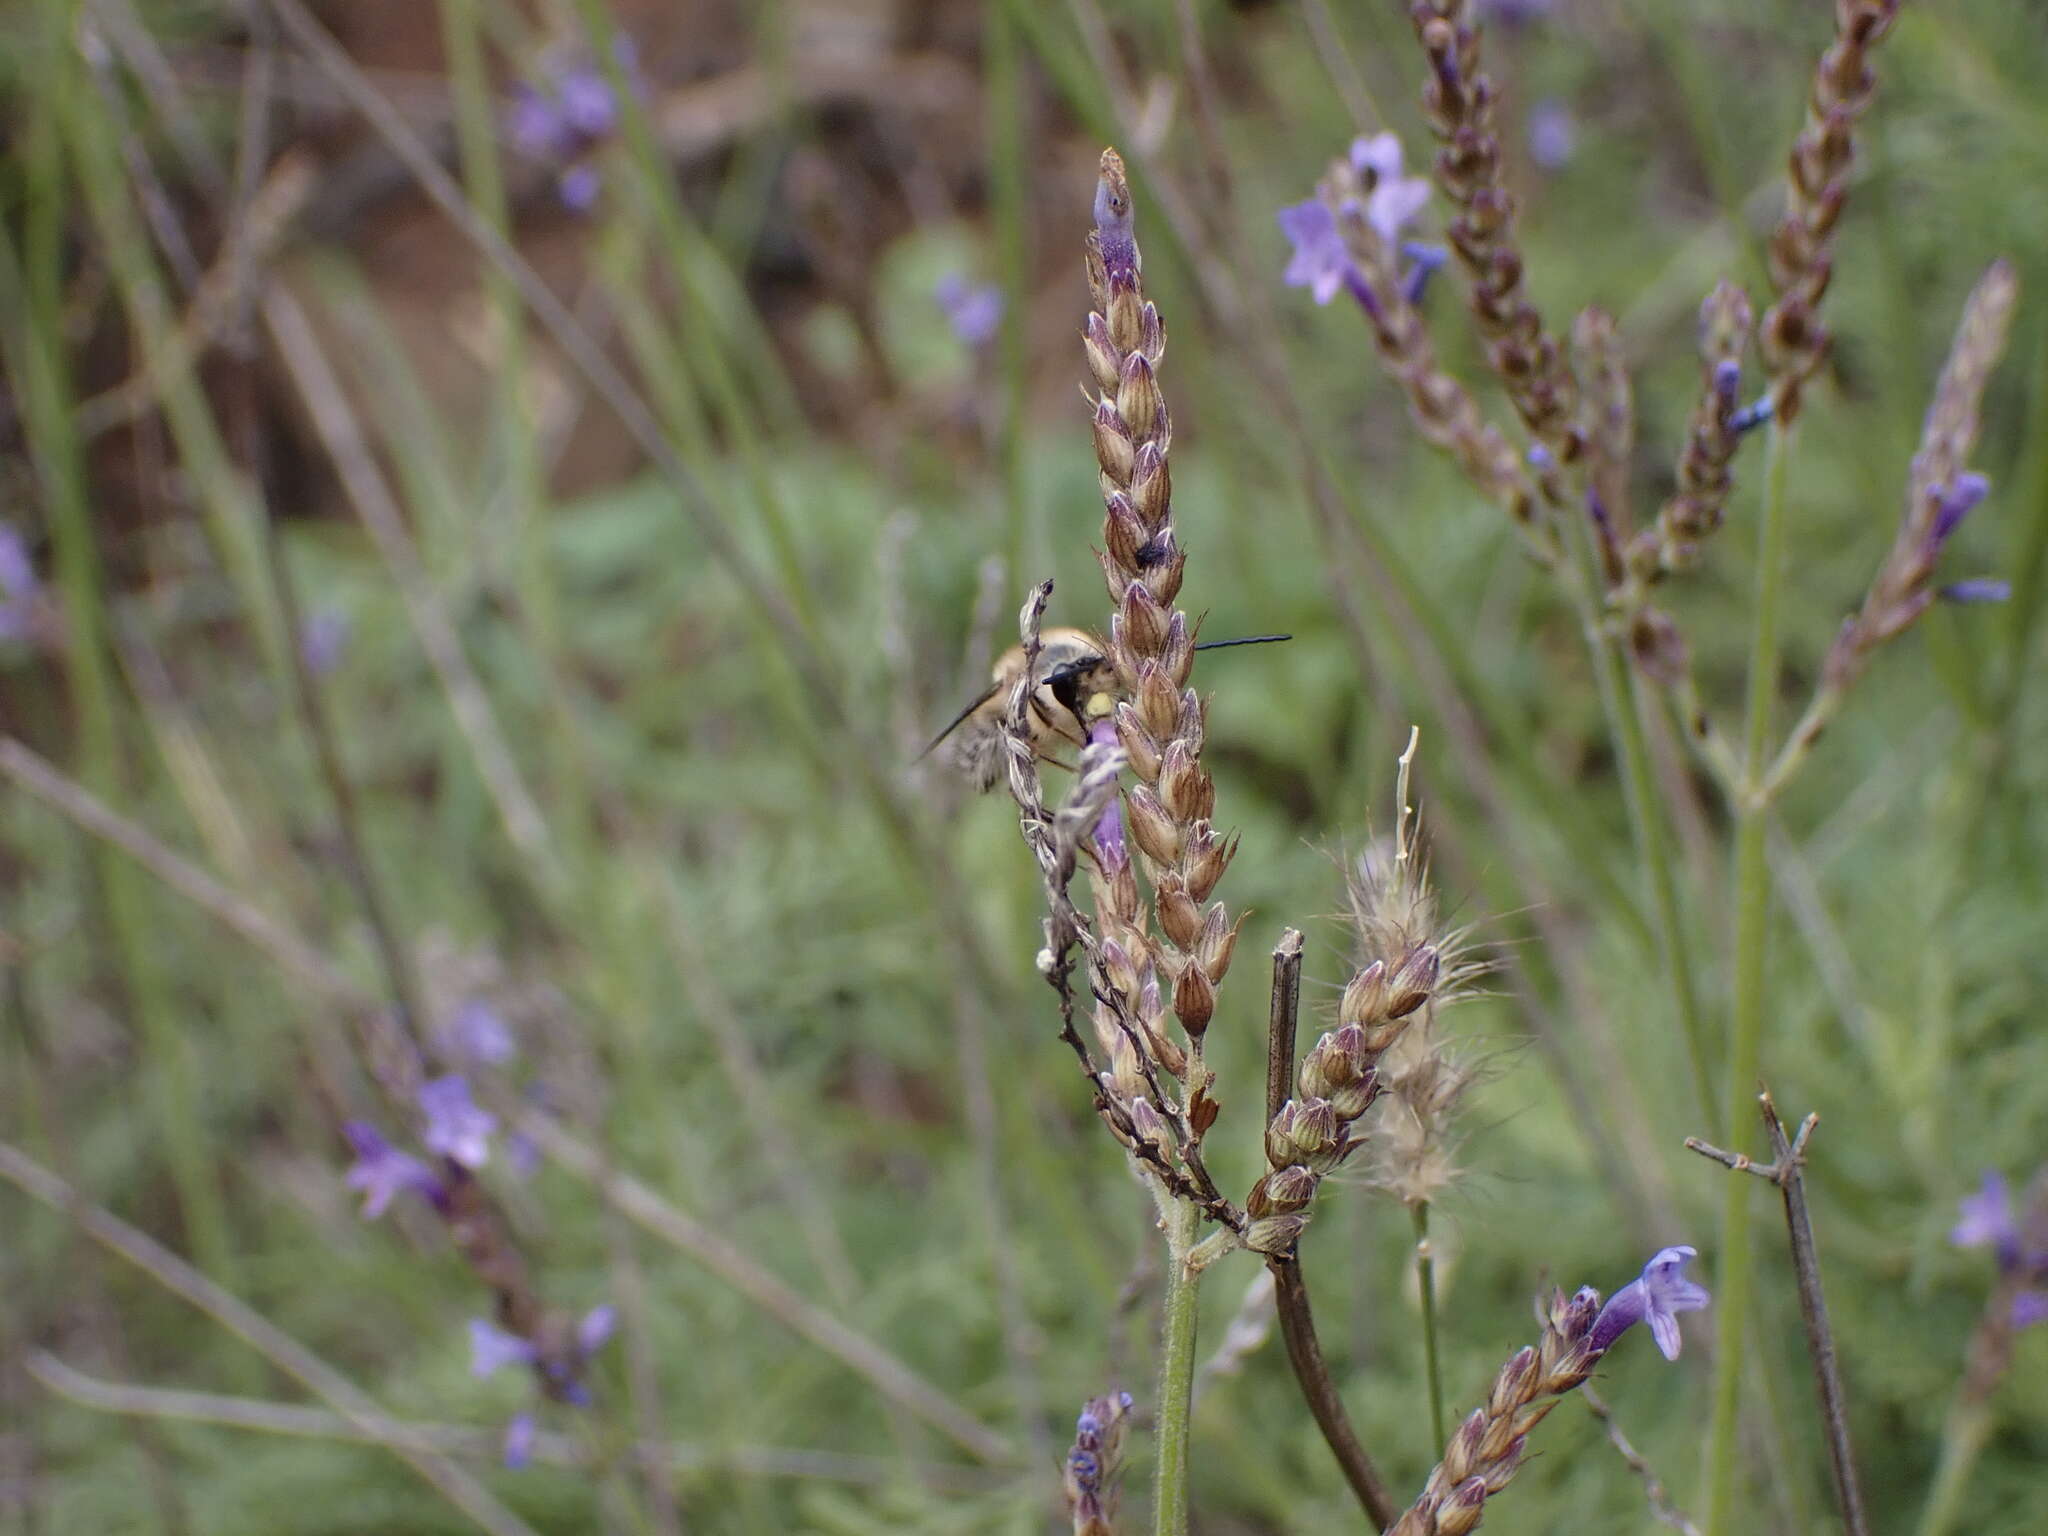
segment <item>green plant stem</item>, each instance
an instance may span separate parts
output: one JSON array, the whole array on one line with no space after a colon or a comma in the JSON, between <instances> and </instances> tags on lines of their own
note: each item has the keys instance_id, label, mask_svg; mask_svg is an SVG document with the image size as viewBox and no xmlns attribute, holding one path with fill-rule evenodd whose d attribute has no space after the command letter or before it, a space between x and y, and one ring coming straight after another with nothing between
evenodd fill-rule
<instances>
[{"instance_id":1,"label":"green plant stem","mask_svg":"<svg viewBox=\"0 0 2048 1536\"><path fill-rule=\"evenodd\" d=\"M1438 1342L1433 1251L1429 1239L1429 1206L1425 1200L1411 1205L1411 1217L1415 1234L1417 1266L1426 1375L1431 1418L1432 1448L1448 1444Z\"/></svg>"},{"instance_id":2,"label":"green plant stem","mask_svg":"<svg viewBox=\"0 0 2048 1536\"><path fill-rule=\"evenodd\" d=\"M1755 792L1767 761L1777 677L1786 536L1789 430L1773 421L1768 437L1744 745L1744 780L1737 810L1734 904L1733 998L1727 1056L1725 1144L1734 1150L1755 1137L1743 1112L1760 1074L1770 887L1767 841L1769 802ZM1745 1352L1737 1342L1751 1303L1752 1251L1747 1179L1726 1180L1717 1296L1721 1341L1715 1360L1712 1418L1707 1456L1706 1536L1727 1536L1737 1498L1735 1469L1739 1389Z\"/></svg>"},{"instance_id":3,"label":"green plant stem","mask_svg":"<svg viewBox=\"0 0 2048 1536\"><path fill-rule=\"evenodd\" d=\"M1946 1418L1935 1477L1917 1528L1918 1536L1945 1536L1955 1523L1976 1462L1994 1427L1994 1415L1989 1402L1970 1394L1967 1386L1953 1403Z\"/></svg>"},{"instance_id":4,"label":"green plant stem","mask_svg":"<svg viewBox=\"0 0 2048 1536\"><path fill-rule=\"evenodd\" d=\"M1185 1260L1195 1242L1201 1218L1196 1207L1159 1191L1162 1223L1169 1247L1162 1323L1161 1374L1156 1411L1157 1453L1154 1508L1154 1536L1186 1536L1189 1526L1189 1452L1198 1314L1199 1273L1191 1271Z\"/></svg>"}]
</instances>

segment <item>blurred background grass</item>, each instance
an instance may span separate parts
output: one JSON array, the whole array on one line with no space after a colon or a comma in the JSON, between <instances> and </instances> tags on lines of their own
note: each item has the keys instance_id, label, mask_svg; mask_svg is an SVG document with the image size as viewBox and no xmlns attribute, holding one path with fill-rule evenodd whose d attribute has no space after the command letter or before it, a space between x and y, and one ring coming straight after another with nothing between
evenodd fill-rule
<instances>
[{"instance_id":1,"label":"blurred background grass","mask_svg":"<svg viewBox=\"0 0 2048 1536\"><path fill-rule=\"evenodd\" d=\"M1016 1461L975 1472L942 1432L907 1415L554 1158L501 1185L548 1298L577 1310L644 1290L573 1431L600 1466L496 1470L496 1432L526 1387L468 1378L464 1321L485 1299L431 1222L356 1219L338 1123L374 1104L347 1042L363 1005L311 987L9 777L0 801L1 1133L297 1336L401 1419L479 1427L473 1464L502 1502L541 1530L642 1529L646 1493L618 1455L633 1435L688 1443L675 1488L690 1530L1043 1530L1071 1415L1091 1393L1148 1386L1148 1204L1092 1121L1034 971L1036 891L1006 805L968 800L916 751L983 678L1030 580L1056 576L1055 620L1099 625L1095 487L1079 402L1080 243L1101 143L1131 154L1150 289L1167 320L1179 522L1207 635L1289 630L1293 644L1205 663L1221 819L1244 834L1230 883L1254 954L1302 922L1318 1007L1345 974L1335 852L1387 822L1394 757L1415 721L1440 882L1503 959L1494 994L1451 1020L1496 1060L1439 1217L1448 1397L1463 1406L1528 1333L1538 1281L1616 1287L1662 1242L1711 1243L1723 1174L1679 1147L1701 1122L1633 868L1622 797L1575 618L1488 507L1415 443L1356 317L1284 289L1274 216L1356 132L1392 127L1421 162L1417 57L1399 6L1186 3L352 4L315 7L342 63L312 50L298 12L152 0L45 1L0 19L4 503L41 583L0 654L4 730L328 957L359 996L389 995L349 833L432 1025L481 1000L513 1024L522 1055L491 1082L557 1110L602 1156L954 1395L1013 1446ZM1783 808L1767 1074L1783 1107L1824 1117L1809 1178L1877 1528L1911 1527L1991 1267L1944 1236L1983 1167L2030 1176L2048 1123L2041 645L2048 216L2048 25L2028 0L1910 5L1886 45L1829 303L1839 338L1795 461L1789 710L1891 539L1918 421L1964 292L1995 254L2020 265L2022 313L1976 459L1995 484L1949 567L2013 580L2009 606L1940 613L1884 658ZM1535 294L1557 329L1586 302L1614 311L1636 370L1641 484L1661 496L1693 397L1695 305L1719 275L1752 285L1828 5L1558 2L1490 30ZM13 1192L0 1197L0 1515L21 1531L422 1532L468 1528L385 1450L82 1406L29 1375L37 1349L103 1379L296 1402L304 1396L234 1340ZM1328 1198L1305 1248L1348 1403L1397 1491L1430 1467L1405 1215L1361 1187ZM1272 1346L1200 1402L1195 1510L1204 1531L1314 1531L1357 1518ZM1783 1248L1766 1216L1755 1529L1819 1530L1832 1519ZM1642 1530L1646 1502L1590 1417L1568 1403L1490 1522L1500 1530ZM513 84L612 28L630 38L635 110L570 166L516 153L506 134ZM1965 1511L1973 1530L2031 1532L2048 1522L2048 1391L2039 1329L2021 1347ZM1740 701L1756 462L1744 456L1728 531L1670 598L1726 719ZM1706 1421L1702 1346L1676 1370L1627 1350L1603 1385L1629 1435L1686 1502ZM1668 729L1661 750L1710 1017L1724 1014L1725 827ZM1208 1036L1225 1106L1211 1159L1226 1189L1253 1177L1265 998L1247 973ZM490 254L498 228L626 386L598 389ZM968 344L935 299L949 274L1003 290L1000 331ZM353 794L344 819L293 679L298 650ZM1449 281L1428 302L1439 345L1471 376L1470 334ZM467 190L461 223L420 193L408 142ZM1255 1271L1232 1260L1205 1290L1214 1341ZM651 464L636 408L674 448ZM1539 113L1572 132L1530 153Z\"/></svg>"}]
</instances>

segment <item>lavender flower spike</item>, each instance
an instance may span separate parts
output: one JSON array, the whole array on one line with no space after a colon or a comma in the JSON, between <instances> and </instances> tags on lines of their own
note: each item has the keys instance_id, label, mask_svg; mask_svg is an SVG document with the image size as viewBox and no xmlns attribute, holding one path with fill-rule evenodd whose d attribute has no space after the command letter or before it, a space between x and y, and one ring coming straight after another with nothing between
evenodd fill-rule
<instances>
[{"instance_id":1,"label":"lavender flower spike","mask_svg":"<svg viewBox=\"0 0 2048 1536\"><path fill-rule=\"evenodd\" d=\"M1603 1354L1626 1330L1638 1322L1647 1321L1657 1345L1668 1361L1679 1358L1681 1339L1676 1313L1704 1308L1710 1302L1709 1292L1683 1275L1683 1266L1698 1255L1692 1246L1680 1245L1663 1249L1650 1260L1639 1277L1615 1293L1595 1319L1587 1342L1594 1355Z\"/></svg>"},{"instance_id":2,"label":"lavender flower spike","mask_svg":"<svg viewBox=\"0 0 2048 1536\"><path fill-rule=\"evenodd\" d=\"M489 1139L497 1124L495 1116L475 1105L465 1079L456 1073L430 1081L419 1090L418 1099L427 1123L422 1138L427 1149L470 1170L481 1168L488 1159Z\"/></svg>"},{"instance_id":3,"label":"lavender flower spike","mask_svg":"<svg viewBox=\"0 0 2048 1536\"><path fill-rule=\"evenodd\" d=\"M365 1122L351 1121L342 1128L358 1157L345 1176L346 1187L363 1191L366 1198L360 1215L367 1220L377 1219L400 1192L413 1191L438 1202L442 1187L426 1163L394 1148L374 1127Z\"/></svg>"}]
</instances>

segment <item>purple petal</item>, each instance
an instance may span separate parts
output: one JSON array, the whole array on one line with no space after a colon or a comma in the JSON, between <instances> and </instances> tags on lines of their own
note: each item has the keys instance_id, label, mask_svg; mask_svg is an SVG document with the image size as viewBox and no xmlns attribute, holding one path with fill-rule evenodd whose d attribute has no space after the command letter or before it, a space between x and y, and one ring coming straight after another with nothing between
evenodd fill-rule
<instances>
[{"instance_id":1,"label":"purple petal","mask_svg":"<svg viewBox=\"0 0 2048 1536\"><path fill-rule=\"evenodd\" d=\"M2021 1290L2014 1296L2011 1313L2011 1324L2016 1331L2048 1320L2048 1290Z\"/></svg>"},{"instance_id":2,"label":"purple petal","mask_svg":"<svg viewBox=\"0 0 2048 1536\"><path fill-rule=\"evenodd\" d=\"M1710 1302L1709 1292L1684 1276L1683 1266L1698 1255L1691 1246L1679 1245L1663 1249L1648 1262L1640 1276L1616 1293L1593 1321L1588 1340L1595 1354L1604 1353L1630 1326L1647 1320L1658 1347L1668 1360L1675 1360L1680 1353L1681 1337L1675 1314L1703 1308Z\"/></svg>"},{"instance_id":3,"label":"purple petal","mask_svg":"<svg viewBox=\"0 0 2048 1536\"><path fill-rule=\"evenodd\" d=\"M596 168L587 164L579 164L563 171L557 179L557 197L564 207L575 213L588 212L595 204L602 189L602 177Z\"/></svg>"},{"instance_id":4,"label":"purple petal","mask_svg":"<svg viewBox=\"0 0 2048 1536\"><path fill-rule=\"evenodd\" d=\"M347 614L335 609L323 609L308 616L301 625L299 639L300 654L307 668L317 676L329 674L339 665L350 637L352 627Z\"/></svg>"},{"instance_id":5,"label":"purple petal","mask_svg":"<svg viewBox=\"0 0 2048 1536\"><path fill-rule=\"evenodd\" d=\"M570 129L587 140L596 140L609 135L617 125L618 115L617 105L609 82L600 72L587 66L577 66L564 71L556 80L556 92L563 120Z\"/></svg>"},{"instance_id":6,"label":"purple petal","mask_svg":"<svg viewBox=\"0 0 2048 1536\"><path fill-rule=\"evenodd\" d=\"M377 1219L400 1192L413 1191L432 1199L439 1196L440 1186L431 1169L420 1160L393 1148L372 1125L355 1120L342 1127L358 1157L345 1176L345 1186L365 1192L362 1219Z\"/></svg>"},{"instance_id":7,"label":"purple petal","mask_svg":"<svg viewBox=\"0 0 2048 1536\"><path fill-rule=\"evenodd\" d=\"M1983 500L1989 489L1988 479L1980 473L1964 472L1948 488L1935 488L1938 501L1936 514L1928 534L1929 542L1937 549L1946 542L1970 511Z\"/></svg>"},{"instance_id":8,"label":"purple petal","mask_svg":"<svg viewBox=\"0 0 2048 1536\"><path fill-rule=\"evenodd\" d=\"M1353 266L1331 210L1319 200L1313 199L1280 210L1277 217L1282 231L1293 244L1294 252L1282 280L1289 286L1309 287L1317 305L1326 305L1345 282Z\"/></svg>"},{"instance_id":9,"label":"purple petal","mask_svg":"<svg viewBox=\"0 0 2048 1536\"><path fill-rule=\"evenodd\" d=\"M37 589L38 585L25 539L11 523L0 518L0 596L18 598L27 596Z\"/></svg>"},{"instance_id":10,"label":"purple petal","mask_svg":"<svg viewBox=\"0 0 2048 1536\"><path fill-rule=\"evenodd\" d=\"M1970 578L1943 586L1938 591L1938 596L1948 602L1963 604L1996 603L2007 601L2011 594L2011 585L2008 581L1992 578Z\"/></svg>"},{"instance_id":11,"label":"purple petal","mask_svg":"<svg viewBox=\"0 0 2048 1536\"><path fill-rule=\"evenodd\" d=\"M503 1367L531 1365L537 1357L537 1349L531 1341L503 1330L483 1318L472 1318L468 1323L472 1350L472 1375L478 1378L488 1377Z\"/></svg>"},{"instance_id":12,"label":"purple petal","mask_svg":"<svg viewBox=\"0 0 2048 1536\"><path fill-rule=\"evenodd\" d=\"M1529 115L1527 134L1530 158L1542 169L1555 171L1568 164L1575 152L1577 139L1576 123L1569 109L1560 101L1549 100L1536 104Z\"/></svg>"},{"instance_id":13,"label":"purple petal","mask_svg":"<svg viewBox=\"0 0 2048 1536\"><path fill-rule=\"evenodd\" d=\"M508 1469L520 1470L529 1464L537 1432L536 1416L529 1412L521 1412L513 1417L506 1427L503 1445L503 1462Z\"/></svg>"},{"instance_id":14,"label":"purple petal","mask_svg":"<svg viewBox=\"0 0 2048 1536\"><path fill-rule=\"evenodd\" d=\"M484 999L471 997L457 1008L444 1033L444 1044L452 1055L479 1065L496 1066L510 1061L517 1053L517 1046L510 1030L496 1010Z\"/></svg>"},{"instance_id":15,"label":"purple petal","mask_svg":"<svg viewBox=\"0 0 2048 1536\"><path fill-rule=\"evenodd\" d=\"M576 1342L579 1355L586 1360L593 1355L609 1340L616 1328L616 1309L608 1303L594 1308L583 1316L577 1327Z\"/></svg>"},{"instance_id":16,"label":"purple petal","mask_svg":"<svg viewBox=\"0 0 2048 1536\"><path fill-rule=\"evenodd\" d=\"M488 1161L489 1139L496 1126L496 1117L474 1104L466 1081L460 1074L451 1074L428 1082L419 1091L419 1102L426 1120L422 1141L428 1150L473 1170L480 1168Z\"/></svg>"},{"instance_id":17,"label":"purple petal","mask_svg":"<svg viewBox=\"0 0 2048 1536\"><path fill-rule=\"evenodd\" d=\"M512 98L505 117L506 132L514 149L527 158L546 160L555 157L567 148L568 130L566 122L556 104L529 83L521 82L513 87Z\"/></svg>"},{"instance_id":18,"label":"purple petal","mask_svg":"<svg viewBox=\"0 0 2048 1536\"><path fill-rule=\"evenodd\" d=\"M1384 181L1400 177L1404 155L1398 138L1393 132L1383 132L1375 136L1356 138L1350 147L1349 158L1353 168L1361 177L1370 174Z\"/></svg>"},{"instance_id":19,"label":"purple petal","mask_svg":"<svg viewBox=\"0 0 2048 1536\"><path fill-rule=\"evenodd\" d=\"M957 274L947 274L937 283L935 295L955 334L962 343L972 348L978 348L992 341L1000 326L1004 307L1002 291L993 285L971 284Z\"/></svg>"},{"instance_id":20,"label":"purple petal","mask_svg":"<svg viewBox=\"0 0 2048 1536\"><path fill-rule=\"evenodd\" d=\"M1411 307L1419 306L1424 298L1430 278L1448 262L1449 253L1446 247L1419 242L1402 242L1401 252L1410 258L1411 264L1401 280L1402 299Z\"/></svg>"},{"instance_id":21,"label":"purple petal","mask_svg":"<svg viewBox=\"0 0 2048 1536\"><path fill-rule=\"evenodd\" d=\"M1391 243L1397 240L1400 232L1421 210L1430 196L1430 185L1424 178L1392 178L1381 180L1372 190L1367 199L1366 219L1382 237Z\"/></svg>"},{"instance_id":22,"label":"purple petal","mask_svg":"<svg viewBox=\"0 0 2048 1536\"><path fill-rule=\"evenodd\" d=\"M1983 1174L1979 1193L1959 1201L1959 1220L1950 1233L1950 1243L1960 1247L1992 1246L1997 1253L2001 1267L2008 1267L2017 1262L2021 1238L2007 1182L1996 1170L1988 1170Z\"/></svg>"}]
</instances>

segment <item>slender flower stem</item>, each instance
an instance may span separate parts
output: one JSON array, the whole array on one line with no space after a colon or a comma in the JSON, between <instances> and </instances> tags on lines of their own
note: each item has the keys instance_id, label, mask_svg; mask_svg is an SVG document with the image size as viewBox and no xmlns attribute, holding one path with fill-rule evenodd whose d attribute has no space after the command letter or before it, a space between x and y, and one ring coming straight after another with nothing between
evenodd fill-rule
<instances>
[{"instance_id":1,"label":"slender flower stem","mask_svg":"<svg viewBox=\"0 0 2048 1536\"><path fill-rule=\"evenodd\" d=\"M1410 1208L1416 1240L1416 1253L1425 1364L1431 1418L1432 1446L1442 1446L1448 1440L1445 1415L1438 1342L1435 1296L1433 1248L1429 1239L1428 1202L1418 1202Z\"/></svg>"},{"instance_id":2,"label":"slender flower stem","mask_svg":"<svg viewBox=\"0 0 2048 1536\"><path fill-rule=\"evenodd\" d=\"M1717 1120L1714 1088L1707 1047L1706 1032L1671 855L1671 844L1643 725L1643 677L1623 659L1617 638L1605 635L1595 643L1596 663L1603 675L1602 698L1612 695L1610 725L1624 768L1628 804L1637 851L1649 880L1657 937L1701 1110L1710 1124Z\"/></svg>"},{"instance_id":3,"label":"slender flower stem","mask_svg":"<svg viewBox=\"0 0 2048 1536\"><path fill-rule=\"evenodd\" d=\"M1767 841L1769 803L1754 793L1767 758L1776 686L1786 538L1789 430L1774 419L1768 437L1744 749L1744 782L1737 808L1733 996L1727 1061L1726 1140L1734 1148L1744 1139L1744 1108L1759 1077L1770 887ZM1737 1497L1735 1469L1738 1401L1744 1352L1738 1342L1751 1303L1752 1253L1747 1180L1735 1179L1725 1190L1719 1283L1721 1347L1716 1351L1712 1417L1707 1457L1706 1536L1727 1536Z\"/></svg>"},{"instance_id":4,"label":"slender flower stem","mask_svg":"<svg viewBox=\"0 0 2048 1536\"><path fill-rule=\"evenodd\" d=\"M1357 1436L1322 1355L1307 1285L1297 1256L1268 1255L1267 1262L1275 1283L1275 1307L1288 1356L1300 1387L1328 1447L1375 1529L1386 1529L1398 1515L1398 1508ZM1270 1124L1292 1093L1295 1080L1295 1047L1303 940L1299 930L1286 929L1273 955L1273 983L1270 1007L1266 1118Z\"/></svg>"},{"instance_id":5,"label":"slender flower stem","mask_svg":"<svg viewBox=\"0 0 2048 1536\"><path fill-rule=\"evenodd\" d=\"M1946 1536L1955 1524L1960 1507L1969 1488L1975 1464L1994 1427L1994 1415L1990 1403L1970 1392L1967 1385L1959 1392L1946 1417L1935 1477L1918 1525L1918 1536Z\"/></svg>"},{"instance_id":6,"label":"slender flower stem","mask_svg":"<svg viewBox=\"0 0 2048 1536\"><path fill-rule=\"evenodd\" d=\"M1169 1248L1162 1324L1161 1375L1157 1406L1157 1454L1154 1509L1154 1536L1186 1536L1189 1526L1189 1449L1196 1356L1199 1274L1185 1262L1199 1232L1201 1213L1194 1205L1159 1190L1162 1222Z\"/></svg>"}]
</instances>

